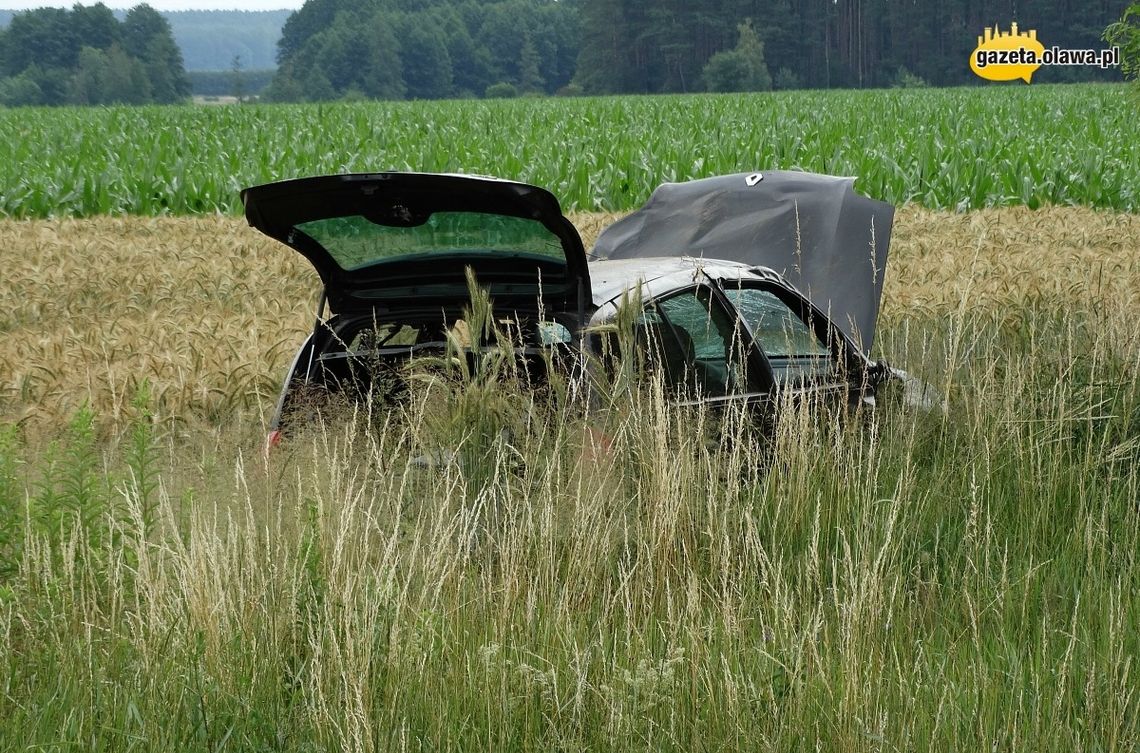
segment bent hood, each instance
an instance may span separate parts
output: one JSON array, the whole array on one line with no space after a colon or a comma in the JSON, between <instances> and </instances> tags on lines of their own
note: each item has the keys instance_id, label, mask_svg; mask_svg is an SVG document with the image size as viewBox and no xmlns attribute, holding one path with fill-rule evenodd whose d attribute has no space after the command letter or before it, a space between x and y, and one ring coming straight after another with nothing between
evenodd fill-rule
<instances>
[{"instance_id":1,"label":"bent hood","mask_svg":"<svg viewBox=\"0 0 1140 753\"><path fill-rule=\"evenodd\" d=\"M645 206L606 229L599 237L592 253L598 258L617 259L688 256L734 261L773 269L786 277L865 351L871 350L880 303L894 213L893 206L858 195L852 188L855 179L788 171L729 175L681 183L666 183L656 189Z\"/></svg>"},{"instance_id":2,"label":"bent hood","mask_svg":"<svg viewBox=\"0 0 1140 753\"><path fill-rule=\"evenodd\" d=\"M580 301L591 299L584 246L575 228L563 215L556 197L541 188L510 181L475 176L391 172L385 173L331 175L276 182L245 189L240 193L248 224L303 254L314 266L324 284L331 312L337 313L416 304L430 305L467 296L465 269L471 266L477 279L500 304L533 305L540 292L547 307L576 310Z\"/></svg>"}]
</instances>

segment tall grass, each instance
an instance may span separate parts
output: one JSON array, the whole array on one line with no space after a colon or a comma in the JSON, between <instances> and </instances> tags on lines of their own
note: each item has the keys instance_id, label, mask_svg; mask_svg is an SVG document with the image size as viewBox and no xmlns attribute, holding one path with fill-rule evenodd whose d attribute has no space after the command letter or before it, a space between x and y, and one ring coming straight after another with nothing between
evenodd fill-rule
<instances>
[{"instance_id":1,"label":"tall grass","mask_svg":"<svg viewBox=\"0 0 1140 753\"><path fill-rule=\"evenodd\" d=\"M1133 211L1139 206L1140 147L1135 136L1135 104L1119 85L1037 86L909 91L845 91L609 98L214 107L0 109L0 215L23 217L238 212L240 187L279 179L344 171L416 170L479 173L521 180L550 188L569 209L621 211L639 206L659 183L758 169L798 169L858 177L862 193L899 205L913 201L929 208L963 209L996 206L1084 205Z\"/></svg>"},{"instance_id":2,"label":"tall grass","mask_svg":"<svg viewBox=\"0 0 1140 753\"><path fill-rule=\"evenodd\" d=\"M774 438L757 436L744 416L675 409L653 388L624 393L604 408L562 410L513 390L509 380L441 379L414 382L407 402L316 426L282 451L264 457L243 440L219 467L164 442L139 400L134 409L143 430L126 446L107 445L81 470L47 467L17 433L8 442L0 484L19 531L1 551L10 570L0 599L0 747L76 747L111 750L697 749L864 750L929 749L1134 750L1140 743L1140 700L1134 687L1140 618L1140 354L1125 309L1092 306L1024 312L1019 321L967 312L955 317L951 337L941 321L892 319L882 333L885 352L946 390L946 414L913 413L885 398L879 411L854 418L785 405ZM81 419L57 450L87 458L92 441ZM94 479L104 505L82 516L84 479ZM57 488L49 527L38 488ZM473 389L487 412L464 411Z\"/></svg>"},{"instance_id":3,"label":"tall grass","mask_svg":"<svg viewBox=\"0 0 1140 753\"><path fill-rule=\"evenodd\" d=\"M168 750L625 749L935 749L1134 750L1140 743L1140 701L1134 688L1140 636L1140 348L1135 217L1076 208L989 210L959 215L904 206L899 212L876 355L931 381L946 406L945 414L912 413L885 395L878 412L853 418L786 406L774 436L759 435L739 414L713 415L670 407L653 388L618 394L606 409L572 400L573 381L536 396L515 389L503 362L489 360L465 376L441 364L397 407L372 406L319 424L266 457L262 421L292 349L311 325L312 269L230 218L0 221L0 256L8 284L0 288L0 566L0 749ZM577 217L586 236L611 218Z\"/></svg>"}]
</instances>

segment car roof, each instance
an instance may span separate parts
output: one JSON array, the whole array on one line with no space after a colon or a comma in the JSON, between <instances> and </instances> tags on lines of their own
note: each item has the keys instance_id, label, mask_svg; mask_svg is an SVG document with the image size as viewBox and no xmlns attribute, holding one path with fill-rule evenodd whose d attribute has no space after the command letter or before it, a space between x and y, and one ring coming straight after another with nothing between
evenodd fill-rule
<instances>
[{"instance_id":1,"label":"car roof","mask_svg":"<svg viewBox=\"0 0 1140 753\"><path fill-rule=\"evenodd\" d=\"M600 307L617 299L625 292L631 290L640 283L655 283L652 287L658 290L683 287L695 281L695 275L701 273L713 279L743 279L767 281L795 289L782 275L766 267L752 266L733 261L690 257L659 257L612 260L592 260L588 263L594 306Z\"/></svg>"}]
</instances>

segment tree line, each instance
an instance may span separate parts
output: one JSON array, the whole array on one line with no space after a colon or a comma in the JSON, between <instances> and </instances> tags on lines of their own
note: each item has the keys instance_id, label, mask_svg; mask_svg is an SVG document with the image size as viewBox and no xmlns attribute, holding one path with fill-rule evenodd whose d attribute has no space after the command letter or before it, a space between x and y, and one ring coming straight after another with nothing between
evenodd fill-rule
<instances>
[{"instance_id":1,"label":"tree line","mask_svg":"<svg viewBox=\"0 0 1140 753\"><path fill-rule=\"evenodd\" d=\"M570 84L580 50L579 8L576 0L463 0L459 3L440 0L311 0L286 20L278 46L278 74L265 96L278 100L320 100L347 97L432 99L436 98L481 96L497 93L552 93Z\"/></svg>"},{"instance_id":2,"label":"tree line","mask_svg":"<svg viewBox=\"0 0 1140 753\"><path fill-rule=\"evenodd\" d=\"M985 27L1017 21L1022 28L1035 28L1045 44L1082 49L1103 47L1104 28L1121 17L1127 2L1103 0L1081 3L1064 0L821 0L709 0L698 4L682 0L584 0L581 4L582 51L576 71L576 81L590 93L681 92L710 88L709 62L739 41L739 25L750 18L762 45L763 63L774 88L884 87L928 84L942 86L977 83L968 66L969 56ZM1040 70L1034 81L1120 80L1120 71L1088 68L1053 68ZM765 88L770 79L762 75L749 87L746 75L737 73L739 88Z\"/></svg>"},{"instance_id":3,"label":"tree line","mask_svg":"<svg viewBox=\"0 0 1140 753\"><path fill-rule=\"evenodd\" d=\"M72 9L44 8L15 14L6 30L0 31L0 104L11 106L25 105L174 103L185 100L190 91L180 51L174 40L168 23L157 11L145 4L133 7L120 22L108 7L101 3L91 6L75 5Z\"/></svg>"},{"instance_id":4,"label":"tree line","mask_svg":"<svg viewBox=\"0 0 1140 753\"><path fill-rule=\"evenodd\" d=\"M699 3L682 0L388 0L311 0L287 20L278 51L280 69L268 96L285 100L316 100L342 97L421 98L522 93L651 93L845 87L940 86L976 83L967 61L984 27L1018 21L1023 28L1036 28L1046 44L1079 49L1102 48L1105 28L1122 17L1126 2L1103 0L1080 4L1064 0L906 0L709 0ZM1036 81L1120 80L1120 70L1076 67L1041 69Z\"/></svg>"},{"instance_id":5,"label":"tree line","mask_svg":"<svg viewBox=\"0 0 1140 753\"><path fill-rule=\"evenodd\" d=\"M905 0L633 0L310 0L286 18L277 47L277 70L263 96L276 101L320 101L346 98L411 99L549 94L654 93L814 88L977 84L967 60L983 27L1017 21L1023 29L1035 29L1045 45L1082 49L1101 48L1106 27L1117 29L1115 38L1136 40L1140 15L1126 16L1124 0ZM0 36L0 104L177 102L190 94L187 78L167 21L146 4L132 9L120 23L104 5L76 6L72 10L48 9L17 13ZM1055 66L1037 71L1034 81L1120 80L1121 70Z\"/></svg>"}]
</instances>

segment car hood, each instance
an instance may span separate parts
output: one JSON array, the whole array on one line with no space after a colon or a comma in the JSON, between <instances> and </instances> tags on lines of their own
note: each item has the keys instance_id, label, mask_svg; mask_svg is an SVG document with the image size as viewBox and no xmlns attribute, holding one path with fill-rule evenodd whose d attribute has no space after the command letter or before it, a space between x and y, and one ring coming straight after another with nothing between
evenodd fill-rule
<instances>
[{"instance_id":1,"label":"car hood","mask_svg":"<svg viewBox=\"0 0 1140 753\"><path fill-rule=\"evenodd\" d=\"M551 193L534 186L492 178L461 175L386 172L382 173L329 175L276 182L244 189L241 194L248 224L306 256L322 278L331 312L366 311L414 301L428 306L466 296L465 268L470 267L500 305L533 303L541 290L544 305L572 312L591 297L583 242Z\"/></svg>"},{"instance_id":2,"label":"car hood","mask_svg":"<svg viewBox=\"0 0 1140 753\"><path fill-rule=\"evenodd\" d=\"M681 183L667 183L656 189L645 206L604 230L591 253L595 258L616 259L686 256L734 261L773 269L787 278L866 352L872 348L894 214L893 206L858 195L852 188L855 179L789 171L771 172L729 175Z\"/></svg>"}]
</instances>

